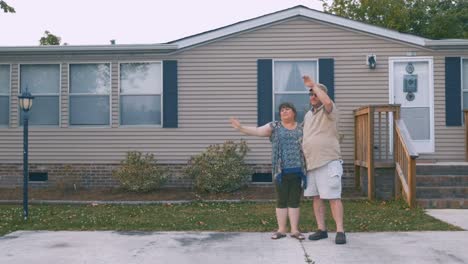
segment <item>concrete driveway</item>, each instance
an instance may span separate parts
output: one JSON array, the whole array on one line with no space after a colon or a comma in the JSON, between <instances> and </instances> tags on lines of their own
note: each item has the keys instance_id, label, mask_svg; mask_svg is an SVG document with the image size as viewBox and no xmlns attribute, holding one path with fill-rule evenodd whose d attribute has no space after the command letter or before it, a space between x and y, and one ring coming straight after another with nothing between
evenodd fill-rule
<instances>
[{"instance_id":1,"label":"concrete driveway","mask_svg":"<svg viewBox=\"0 0 468 264\"><path fill-rule=\"evenodd\" d=\"M110 263L114 264L125 263L175 263L179 264L192 263L233 263L237 264L248 263L361 263L468 263L468 231L448 232L392 232L370 233L348 233L348 245L334 245L334 234L330 233L329 239L318 241L305 241L301 242L289 237L275 241L270 239L270 233L233 233L211 232L130 232L96 231L73 232L69 231L19 231L0 237L0 263L17 264L23 263L48 264L64 263L68 264L83 263Z\"/></svg>"}]
</instances>

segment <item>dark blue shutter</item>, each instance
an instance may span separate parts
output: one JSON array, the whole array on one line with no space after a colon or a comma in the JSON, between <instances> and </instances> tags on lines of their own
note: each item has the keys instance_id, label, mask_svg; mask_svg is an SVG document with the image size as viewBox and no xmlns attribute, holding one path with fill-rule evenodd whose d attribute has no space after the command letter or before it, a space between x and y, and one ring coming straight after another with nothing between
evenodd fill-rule
<instances>
[{"instance_id":1,"label":"dark blue shutter","mask_svg":"<svg viewBox=\"0 0 468 264\"><path fill-rule=\"evenodd\" d=\"M446 126L461 126L462 120L461 93L461 57L445 57L445 92L446 114Z\"/></svg>"},{"instance_id":2,"label":"dark blue shutter","mask_svg":"<svg viewBox=\"0 0 468 264\"><path fill-rule=\"evenodd\" d=\"M327 58L323 59L319 59L319 82L325 85L328 89L328 94L330 98L334 101L334 59L330 58Z\"/></svg>"},{"instance_id":3,"label":"dark blue shutter","mask_svg":"<svg viewBox=\"0 0 468 264\"><path fill-rule=\"evenodd\" d=\"M272 100L272 59L261 59L257 61L257 87L258 117L258 126L264 125L272 121Z\"/></svg>"},{"instance_id":4,"label":"dark blue shutter","mask_svg":"<svg viewBox=\"0 0 468 264\"><path fill-rule=\"evenodd\" d=\"M178 98L177 65L177 61L163 61L163 128L178 128Z\"/></svg>"}]
</instances>

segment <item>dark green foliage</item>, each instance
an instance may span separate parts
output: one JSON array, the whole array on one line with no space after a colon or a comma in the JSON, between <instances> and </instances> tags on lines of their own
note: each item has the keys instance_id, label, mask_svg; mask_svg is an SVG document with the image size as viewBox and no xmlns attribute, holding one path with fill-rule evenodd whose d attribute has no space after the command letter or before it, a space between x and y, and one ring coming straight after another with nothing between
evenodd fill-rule
<instances>
[{"instance_id":1,"label":"dark green foliage","mask_svg":"<svg viewBox=\"0 0 468 264\"><path fill-rule=\"evenodd\" d=\"M16 12L14 8L8 5L5 1L1 0L0 3L0 10L1 8L4 12L5 13L14 13Z\"/></svg>"},{"instance_id":2,"label":"dark green foliage","mask_svg":"<svg viewBox=\"0 0 468 264\"><path fill-rule=\"evenodd\" d=\"M319 0L323 3L324 11L330 13L343 17L399 31L399 32L417 35L433 39L456 38L468 38L468 1L464 0L333 0Z\"/></svg>"},{"instance_id":3,"label":"dark green foliage","mask_svg":"<svg viewBox=\"0 0 468 264\"><path fill-rule=\"evenodd\" d=\"M52 34L48 31L47 30L44 32L45 36L41 37L40 41L39 39L40 45L60 45L61 39L61 38Z\"/></svg>"}]
</instances>

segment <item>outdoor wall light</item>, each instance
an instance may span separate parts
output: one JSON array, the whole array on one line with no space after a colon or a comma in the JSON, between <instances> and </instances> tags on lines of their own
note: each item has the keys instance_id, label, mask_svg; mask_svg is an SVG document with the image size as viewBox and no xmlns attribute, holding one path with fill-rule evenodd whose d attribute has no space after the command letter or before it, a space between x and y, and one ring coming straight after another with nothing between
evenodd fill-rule
<instances>
[{"instance_id":1,"label":"outdoor wall light","mask_svg":"<svg viewBox=\"0 0 468 264\"><path fill-rule=\"evenodd\" d=\"M371 55L367 55L366 65L370 66L369 67L369 69L375 69L376 67L376 55L374 54L369 54Z\"/></svg>"},{"instance_id":2,"label":"outdoor wall light","mask_svg":"<svg viewBox=\"0 0 468 264\"><path fill-rule=\"evenodd\" d=\"M20 109L23 111L23 119L24 117L23 126L23 212L24 220L28 220L28 179L29 175L28 166L28 127L29 111L31 108L34 97L29 93L27 87L26 88L19 97L18 95Z\"/></svg>"}]
</instances>

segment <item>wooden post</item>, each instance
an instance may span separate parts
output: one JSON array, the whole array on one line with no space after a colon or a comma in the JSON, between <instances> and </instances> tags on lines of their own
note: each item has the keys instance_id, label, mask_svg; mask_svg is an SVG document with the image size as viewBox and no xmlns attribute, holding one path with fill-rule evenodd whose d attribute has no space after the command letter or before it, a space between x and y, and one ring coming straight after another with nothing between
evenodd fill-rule
<instances>
[{"instance_id":1,"label":"wooden post","mask_svg":"<svg viewBox=\"0 0 468 264\"><path fill-rule=\"evenodd\" d=\"M374 159L373 154L374 132L373 134L374 126L374 108L373 106L369 106L368 117L368 123L367 132L368 136L367 149L367 165L368 173L367 171L368 181L368 199L370 200L374 200L375 198L375 194L374 171Z\"/></svg>"},{"instance_id":2,"label":"wooden post","mask_svg":"<svg viewBox=\"0 0 468 264\"><path fill-rule=\"evenodd\" d=\"M358 132L358 119L359 121L358 115L357 117L355 113L354 118L354 175L355 187L357 190L360 186L360 165L359 167L356 163L357 160L358 162Z\"/></svg>"},{"instance_id":3,"label":"wooden post","mask_svg":"<svg viewBox=\"0 0 468 264\"><path fill-rule=\"evenodd\" d=\"M394 120L399 120L400 118L400 106L398 105L396 106L395 107L395 111L393 112L394 114Z\"/></svg>"},{"instance_id":4,"label":"wooden post","mask_svg":"<svg viewBox=\"0 0 468 264\"><path fill-rule=\"evenodd\" d=\"M398 138L397 136L396 129L396 122L394 122L394 126L393 133L395 135L394 138L393 150L395 166L395 177L394 181L395 195L395 199L400 199L401 197L402 186L398 171L396 165L400 163L400 158L399 151L400 153L399 147L401 143Z\"/></svg>"},{"instance_id":5,"label":"wooden post","mask_svg":"<svg viewBox=\"0 0 468 264\"><path fill-rule=\"evenodd\" d=\"M416 204L416 163L414 159L413 159L409 156L407 156L408 166L408 180L409 194L408 201L410 208L414 208Z\"/></svg>"}]
</instances>

